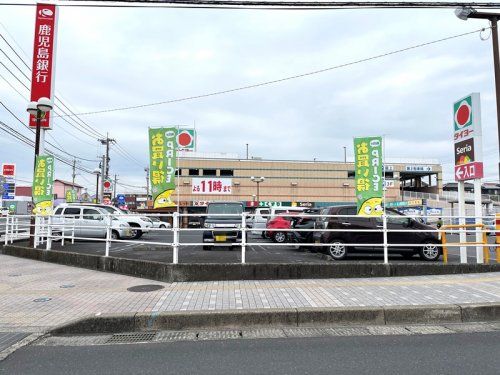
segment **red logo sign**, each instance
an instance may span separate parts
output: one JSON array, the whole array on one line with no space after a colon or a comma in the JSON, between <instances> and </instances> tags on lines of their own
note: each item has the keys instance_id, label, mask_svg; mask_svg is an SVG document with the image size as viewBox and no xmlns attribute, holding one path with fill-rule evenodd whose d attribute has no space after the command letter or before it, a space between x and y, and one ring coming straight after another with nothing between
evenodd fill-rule
<instances>
[{"instance_id":1,"label":"red logo sign","mask_svg":"<svg viewBox=\"0 0 500 375\"><path fill-rule=\"evenodd\" d=\"M2 164L2 175L5 176L15 176L15 164Z\"/></svg>"},{"instance_id":2,"label":"red logo sign","mask_svg":"<svg viewBox=\"0 0 500 375\"><path fill-rule=\"evenodd\" d=\"M470 120L472 110L469 104L464 100L459 106L455 114L455 118L457 125L461 128L465 126Z\"/></svg>"},{"instance_id":3,"label":"red logo sign","mask_svg":"<svg viewBox=\"0 0 500 375\"><path fill-rule=\"evenodd\" d=\"M455 181L462 181L474 179L478 179L483 178L484 173L483 172L483 164L484 163L480 162L467 163L469 164L459 165L455 166Z\"/></svg>"},{"instance_id":4,"label":"red logo sign","mask_svg":"<svg viewBox=\"0 0 500 375\"><path fill-rule=\"evenodd\" d=\"M181 131L178 136L178 140L177 138L179 148L180 147L186 147L191 146L191 145L193 142L193 138L191 134L187 131Z\"/></svg>"},{"instance_id":5,"label":"red logo sign","mask_svg":"<svg viewBox=\"0 0 500 375\"><path fill-rule=\"evenodd\" d=\"M107 180L106 179L103 183L103 187L106 189L110 189L112 184L111 181Z\"/></svg>"},{"instance_id":6,"label":"red logo sign","mask_svg":"<svg viewBox=\"0 0 500 375\"><path fill-rule=\"evenodd\" d=\"M35 29L33 59L31 93L31 101L37 101L42 97L46 97L52 100L52 94L54 87L54 73L53 69L56 31L56 25L57 9L55 4L37 4ZM39 125L43 128L51 128L50 111L41 120ZM30 127L36 127L36 116L30 115L29 122Z\"/></svg>"}]
</instances>

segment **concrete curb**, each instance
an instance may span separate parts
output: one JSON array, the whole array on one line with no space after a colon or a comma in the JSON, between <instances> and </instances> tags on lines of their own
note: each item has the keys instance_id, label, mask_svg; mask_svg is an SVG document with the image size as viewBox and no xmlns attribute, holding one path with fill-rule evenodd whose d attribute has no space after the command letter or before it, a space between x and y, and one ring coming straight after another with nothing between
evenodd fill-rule
<instances>
[{"instance_id":1,"label":"concrete curb","mask_svg":"<svg viewBox=\"0 0 500 375\"><path fill-rule=\"evenodd\" d=\"M311 308L273 309L207 311L148 313L138 313L118 315L106 314L78 319L50 330L49 333L54 335L67 334L112 333L142 331L165 330L204 329L222 328L226 329L267 327L271 326L308 327L318 325L381 325L424 324L500 321L500 303L485 304L439 305L411 306Z\"/></svg>"},{"instance_id":2,"label":"concrete curb","mask_svg":"<svg viewBox=\"0 0 500 375\"><path fill-rule=\"evenodd\" d=\"M500 272L500 264L449 264L420 262L410 263L394 263L388 264L368 262L359 262L355 263L343 262L284 264L273 263L269 264L257 263L248 264L226 263L186 263L176 264L111 257L52 250L51 251L11 245L1 247L2 254L95 270L112 272L137 277L166 282L216 281L225 280L261 280L294 279L345 278L408 276L455 274L494 272Z\"/></svg>"}]
</instances>

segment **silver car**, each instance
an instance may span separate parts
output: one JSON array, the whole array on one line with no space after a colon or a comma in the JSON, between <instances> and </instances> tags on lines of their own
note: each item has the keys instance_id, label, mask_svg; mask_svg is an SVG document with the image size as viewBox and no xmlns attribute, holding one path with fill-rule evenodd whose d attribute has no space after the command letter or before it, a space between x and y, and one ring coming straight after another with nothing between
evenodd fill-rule
<instances>
[{"instance_id":1,"label":"silver car","mask_svg":"<svg viewBox=\"0 0 500 375\"><path fill-rule=\"evenodd\" d=\"M70 236L74 228L74 236L82 238L106 238L106 220L111 217L111 239L127 238L132 236L132 230L130 226L126 221L122 220L118 217L110 215L107 211L97 207L81 206L72 205L70 206L58 206L55 211L53 219L53 232L60 232L64 231L64 236ZM59 228L57 224L62 224Z\"/></svg>"}]
</instances>

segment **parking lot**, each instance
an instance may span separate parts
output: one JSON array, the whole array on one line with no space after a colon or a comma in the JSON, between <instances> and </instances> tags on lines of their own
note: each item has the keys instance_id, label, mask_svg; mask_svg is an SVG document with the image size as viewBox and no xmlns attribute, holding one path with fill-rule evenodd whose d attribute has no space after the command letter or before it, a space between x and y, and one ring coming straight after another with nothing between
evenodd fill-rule
<instances>
[{"instance_id":1,"label":"parking lot","mask_svg":"<svg viewBox=\"0 0 500 375\"><path fill-rule=\"evenodd\" d=\"M308 250L291 243L280 245L274 244L271 240L263 239L259 235L249 234L246 252L246 263L322 263L331 261L321 253L320 248ZM121 242L112 242L110 249L110 256L132 259L136 259L171 263L172 259L172 246L157 244L163 242L167 244L172 242L172 233L168 231L146 233L139 241ZM179 263L241 263L241 247L215 247L208 251L203 250L201 245L189 245L202 243L202 232L198 230L180 230ZM60 251L66 251L97 255L105 255L105 244L104 240L94 241L77 241L73 244L66 239L63 247L60 241L53 241L52 249ZM344 262L383 262L383 253L366 255L352 254ZM409 260L405 260L400 254L392 254L389 249L389 262L421 262L420 258L416 256ZM459 247L449 247L448 263L459 263ZM475 247L468 246L468 259L469 263L475 263ZM458 242L458 235L448 235L448 242ZM494 262L495 256L492 246L490 256ZM467 236L469 242L473 242L474 236ZM489 235L489 242L494 243L494 237ZM27 241L17 243L21 245L27 245ZM45 248L45 244L39 247Z\"/></svg>"}]
</instances>

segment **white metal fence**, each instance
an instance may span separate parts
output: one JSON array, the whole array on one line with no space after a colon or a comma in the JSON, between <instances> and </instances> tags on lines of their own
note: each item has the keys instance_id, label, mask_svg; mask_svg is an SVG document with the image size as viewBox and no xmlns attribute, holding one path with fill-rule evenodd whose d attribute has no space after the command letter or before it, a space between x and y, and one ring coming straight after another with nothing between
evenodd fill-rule
<instances>
[{"instance_id":1,"label":"white metal fence","mask_svg":"<svg viewBox=\"0 0 500 375\"><path fill-rule=\"evenodd\" d=\"M389 254L418 254L425 260L433 260L436 251L438 260L444 246L460 248L460 263L468 263L467 246L475 247L475 262L482 263L488 258L494 261L500 261L499 245L495 243L495 216L473 217L442 216L439 220L435 217L383 215L378 218L367 218L349 215L283 215L294 224L257 229L257 234L262 231L268 239L263 240L250 234L256 230L253 226L255 215L246 213L236 215L224 214L210 215L211 220L220 217L220 222L206 223L196 228L186 227L191 216L206 218L207 214L127 214L126 216L148 217L153 224L153 218L161 219L155 227L145 228L130 227L112 215L94 215L90 218L58 215L42 216L9 215L3 218L3 240L5 245L10 244L17 240L31 238L34 246L50 251L55 241L61 242L59 246L74 245L76 241L88 241L102 243L104 256L109 256L114 244L145 244L171 248L172 252L172 263L177 264L184 248L188 246L196 246L206 250L219 246L239 247L241 254L241 263L246 263L247 249L252 246L286 247L292 246L302 246L324 252L339 260L358 252L352 250L382 250L384 263L389 263ZM446 228L447 225L472 224L485 225L475 228ZM445 234L460 238L443 245L441 239ZM140 239L132 239L131 235L141 229L145 235ZM309 227L301 227L295 219L310 220ZM194 241L183 241L182 237L187 233L195 234ZM468 235L474 235L474 241L467 241ZM34 225L29 221L34 217ZM440 230L438 224L444 225ZM309 236L301 236L302 232Z\"/></svg>"}]
</instances>

